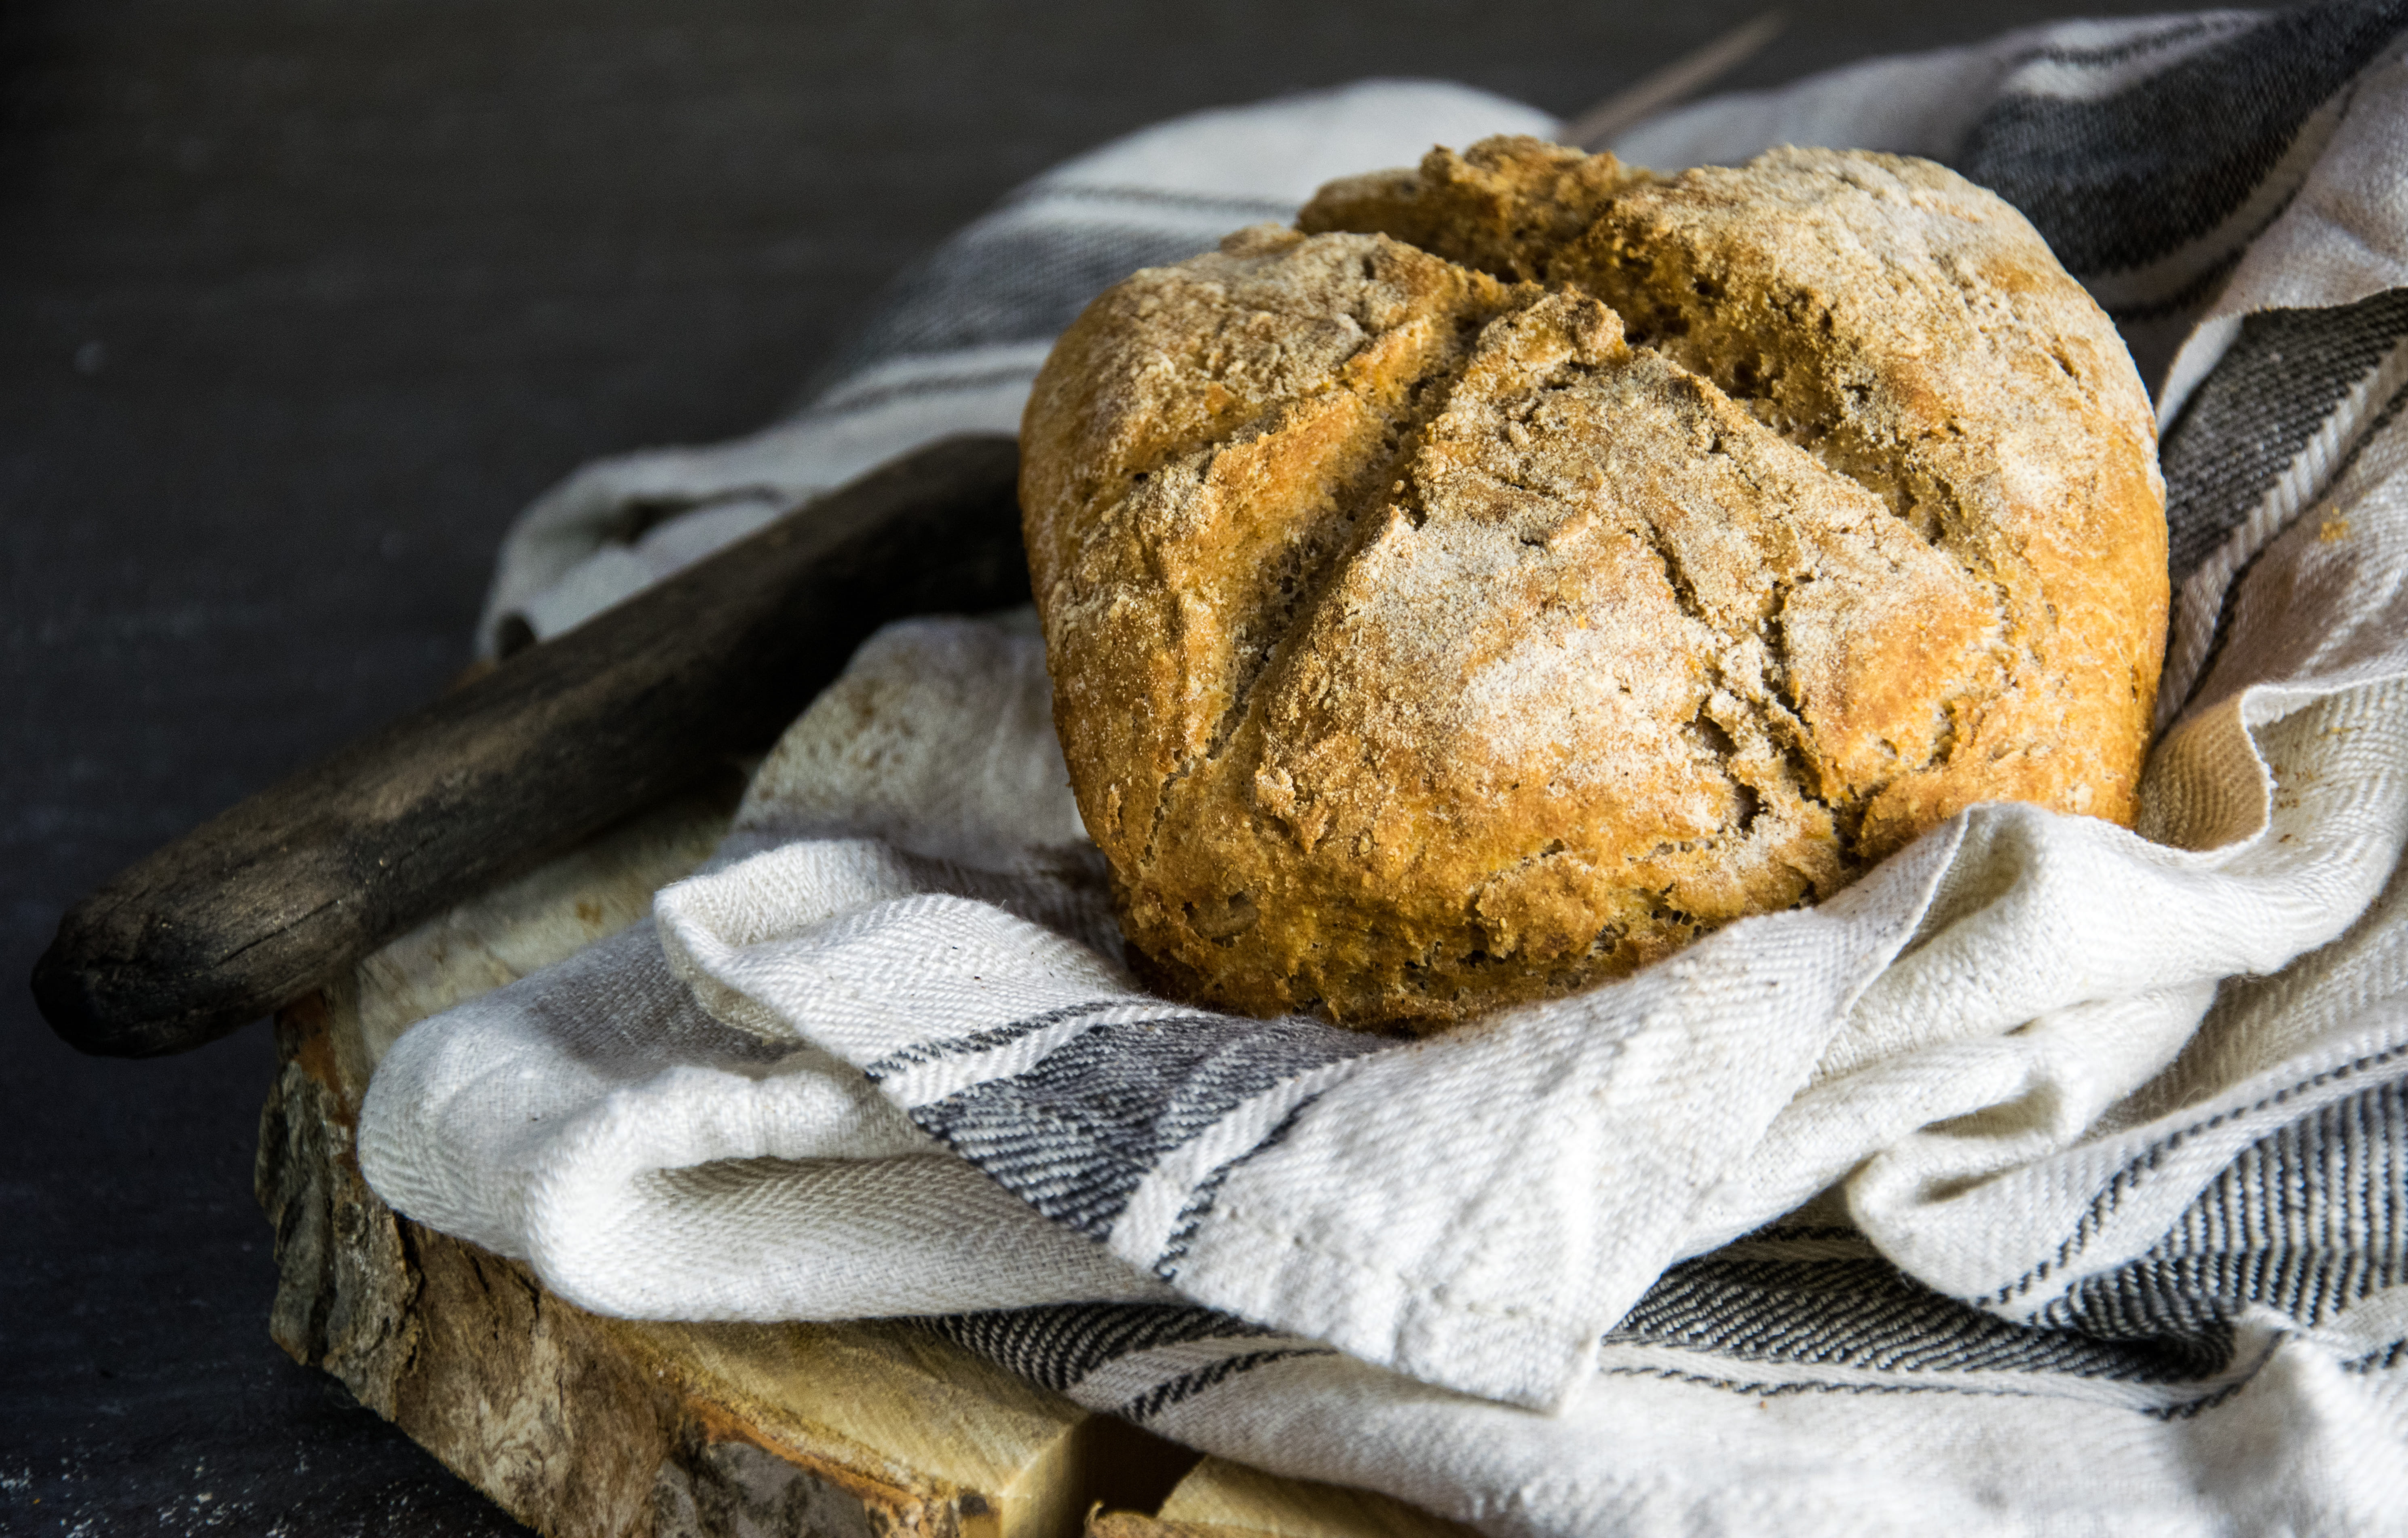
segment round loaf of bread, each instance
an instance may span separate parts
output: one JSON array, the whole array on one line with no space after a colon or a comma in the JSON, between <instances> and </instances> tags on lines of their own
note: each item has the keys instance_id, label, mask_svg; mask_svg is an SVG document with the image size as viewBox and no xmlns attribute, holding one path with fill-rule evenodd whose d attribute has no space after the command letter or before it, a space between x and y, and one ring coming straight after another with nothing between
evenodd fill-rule
<instances>
[{"instance_id":1,"label":"round loaf of bread","mask_svg":"<svg viewBox=\"0 0 2408 1538\"><path fill-rule=\"evenodd\" d=\"M1125 933L1154 986L1255 1015L1311 1010L1345 1025L1430 1027L1623 974L1736 917L1814 901L1967 805L2003 798L2129 823L2161 656L2167 599L2165 528L2149 402L2114 327L2009 205L1932 163L1794 148L1667 179L1529 139L1500 139L1323 189L1294 229L1254 227L1194 261L1140 272L1097 299L1061 339L1037 382L1024 423L1023 509L1063 745L1083 821L1111 865Z\"/></svg>"}]
</instances>

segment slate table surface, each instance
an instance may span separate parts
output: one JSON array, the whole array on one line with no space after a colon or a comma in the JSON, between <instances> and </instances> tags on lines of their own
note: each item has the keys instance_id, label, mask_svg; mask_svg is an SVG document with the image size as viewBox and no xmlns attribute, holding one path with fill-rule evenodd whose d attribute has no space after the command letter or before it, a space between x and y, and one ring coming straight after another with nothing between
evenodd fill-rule
<instances>
[{"instance_id":1,"label":"slate table surface","mask_svg":"<svg viewBox=\"0 0 2408 1538\"><path fill-rule=\"evenodd\" d=\"M1182 4L542 0L23 0L0 9L0 1533L484 1533L520 1531L473 1490L267 1339L271 1234L250 1195L254 1127L274 1058L261 1026L179 1058L130 1063L79 1058L50 1037L22 983L71 900L159 842L437 692L461 668L492 552L512 512L578 463L609 451L733 436L767 422L896 271L1033 172L1115 135L1175 112L1375 75L1451 76L1569 115L1750 18L1765 0ZM2064 0L1794 0L1784 35L1726 84L1761 87L1874 52L1942 46L2077 10Z\"/></svg>"}]
</instances>

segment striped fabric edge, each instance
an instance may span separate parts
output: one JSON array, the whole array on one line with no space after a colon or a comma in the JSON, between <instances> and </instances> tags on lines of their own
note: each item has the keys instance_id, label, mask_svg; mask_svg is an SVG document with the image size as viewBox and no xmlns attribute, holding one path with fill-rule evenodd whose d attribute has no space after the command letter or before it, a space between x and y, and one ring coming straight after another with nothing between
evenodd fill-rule
<instances>
[{"instance_id":1,"label":"striped fabric edge","mask_svg":"<svg viewBox=\"0 0 2408 1538\"><path fill-rule=\"evenodd\" d=\"M2061 37L2006 55L1992 100L1944 160L2021 209L2118 327L2146 380L2158 384L2249 249L2291 206L2351 110L2362 81L2402 46L2408 0L2327 0L2322 4L2268 12L2219 12L2172 19L2090 49L2065 46ZM2195 359L2162 389L2186 397Z\"/></svg>"},{"instance_id":2,"label":"striped fabric edge","mask_svg":"<svg viewBox=\"0 0 2408 1538\"><path fill-rule=\"evenodd\" d=\"M2081 1219L2049 1257L1989 1294L1972 1301L1982 1306L2038 1317L2054 1299L2084 1275L2108 1269L2087 1254L2127 1198L2193 1141L2239 1128L2253 1131L2243 1150L2369 1085L2408 1075L2408 1041L2395 1042L2296 1077L2286 1077L2273 1087L2246 1090L2246 1096L2162 1132L2124 1155L2099 1188ZM2224 1171L2243 1155L2238 1152L2216 1167ZM2158 1229L2152 1241L2169 1230Z\"/></svg>"},{"instance_id":3,"label":"striped fabric edge","mask_svg":"<svg viewBox=\"0 0 2408 1538\"><path fill-rule=\"evenodd\" d=\"M1937 1394L1972 1398L2072 1401L2166 1419L2186 1417L2227 1401L2244 1387L2273 1357L2286 1338L2276 1334L2260 1342L2255 1351L2214 1376L2175 1383L2148 1383L2062 1373L1983 1370L1885 1371L1759 1361L1734 1361L1713 1353L1661 1346L1607 1346L1600 1354L1599 1371L1607 1376L1660 1378L1760 1399L1809 1394L1863 1395Z\"/></svg>"},{"instance_id":4,"label":"striped fabric edge","mask_svg":"<svg viewBox=\"0 0 2408 1538\"><path fill-rule=\"evenodd\" d=\"M1103 1242L1140 1267L1173 1272L1220 1184L1236 1166L1284 1137L1310 1106L1369 1056L1398 1043L1298 1018L1267 1022L1201 1013L1160 1000L1121 996L1064 1004L1021 1020L900 1048L866 1070L921 1128L1050 1218Z\"/></svg>"},{"instance_id":5,"label":"striped fabric edge","mask_svg":"<svg viewBox=\"0 0 2408 1538\"><path fill-rule=\"evenodd\" d=\"M2249 228L2243 213L2284 195L2268 190L2307 171L2297 151L2323 127L2323 115L2344 109L2355 80L2392 47L2408 21L2408 0L2327 0L2322 4L2260 14L2237 27L2229 17L2187 19L2086 56L2080 50L2043 52L2010 69L1952 159L1957 169L2018 207L2078 279L2131 274L2189 251L2193 273L2214 265L2216 232ZM2148 46L2158 39L2198 46Z\"/></svg>"},{"instance_id":6,"label":"striped fabric edge","mask_svg":"<svg viewBox=\"0 0 2408 1538\"><path fill-rule=\"evenodd\" d=\"M2255 1308L2315 1329L2373 1294L2408 1280L2408 1073L2403 1071L2324 1104L2262 1136L2241 1152L2183 1212L2154 1246L2121 1265L2086 1276L2038 1314L2040 1322L2107 1340L2209 1339Z\"/></svg>"},{"instance_id":7,"label":"striped fabric edge","mask_svg":"<svg viewBox=\"0 0 2408 1538\"><path fill-rule=\"evenodd\" d=\"M1325 1344L1261 1329L1215 1311L1182 1305L1074 1304L1055 1307L947 1316L918 1321L925 1328L1044 1387L1062 1392L1085 1405L1143 1425L1171 1407L1273 1362L1340 1355Z\"/></svg>"},{"instance_id":8,"label":"striped fabric edge","mask_svg":"<svg viewBox=\"0 0 2408 1538\"><path fill-rule=\"evenodd\" d=\"M2222 647L2230 598L2255 560L2302 515L2332 494L2369 447L2393 428L2408 397L2408 291L2393 291L2329 310L2264 312L2247 317L2220 364L2195 394L2166 446L2170 534L2176 549L2187 554L2210 545L2187 572L2177 568L2167 658L2159 687L2157 722L2160 731L2194 705ZM2261 463L2239 467L2224 481L2208 482L2196 461L2232 458L2216 448L2216 440L2290 449L2279 466L2260 448ZM2305 370L2287 367L2306 344L2331 367Z\"/></svg>"}]
</instances>

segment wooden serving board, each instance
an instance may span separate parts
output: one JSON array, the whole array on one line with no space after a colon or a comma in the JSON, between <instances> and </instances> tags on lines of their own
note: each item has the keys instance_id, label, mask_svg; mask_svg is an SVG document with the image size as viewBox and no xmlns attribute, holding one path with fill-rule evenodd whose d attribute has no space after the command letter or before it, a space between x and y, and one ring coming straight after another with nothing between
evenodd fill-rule
<instances>
[{"instance_id":1,"label":"wooden serving board","mask_svg":"<svg viewBox=\"0 0 2408 1538\"><path fill-rule=\"evenodd\" d=\"M397 1216L364 1185L353 1151L357 1111L371 1071L390 1044L418 1020L543 967L644 915L655 889L697 867L729 822L741 783L733 769L714 783L619 826L406 933L277 1017L281 1069L262 1116L256 1193L275 1226L280 1281L270 1332L297 1361L320 1367L521 1520L555 1538L681 1534L915 1534L1039 1538L1072 1534L1277 1534L1283 1538L1419 1537L1463 1531L1375 1496L1284 1481L1197 1455L1024 1382L907 1321L774 1326L634 1322L594 1315L551 1296L523 1266Z\"/></svg>"}]
</instances>

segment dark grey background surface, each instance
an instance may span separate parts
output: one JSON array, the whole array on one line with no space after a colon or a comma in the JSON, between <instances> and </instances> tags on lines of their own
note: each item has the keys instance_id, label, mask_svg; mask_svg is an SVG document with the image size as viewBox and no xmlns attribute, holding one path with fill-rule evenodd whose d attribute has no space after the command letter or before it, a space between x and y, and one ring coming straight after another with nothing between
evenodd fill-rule
<instances>
[{"instance_id":1,"label":"dark grey background surface","mask_svg":"<svg viewBox=\"0 0 2408 1538\"><path fill-rule=\"evenodd\" d=\"M17 4L0 9L0 1532L473 1533L514 1531L492 1506L266 1338L271 1236L249 1192L253 1133L273 1056L260 1027L187 1056L136 1064L79 1059L50 1037L22 983L68 901L162 841L438 690L461 668L491 553L512 511L581 460L612 450L731 436L767 421L894 272L1027 175L1112 135L1179 111L1378 74L1455 77L1569 115L1748 18L1762 0L1704 0L1680 7L1498 0L1478 7L1413 3L773 5L765 0L207 0ZM1985 0L1954 6L1812 0L1730 86L1766 85L1872 52L1938 46L2060 14L2171 7Z\"/></svg>"}]
</instances>

